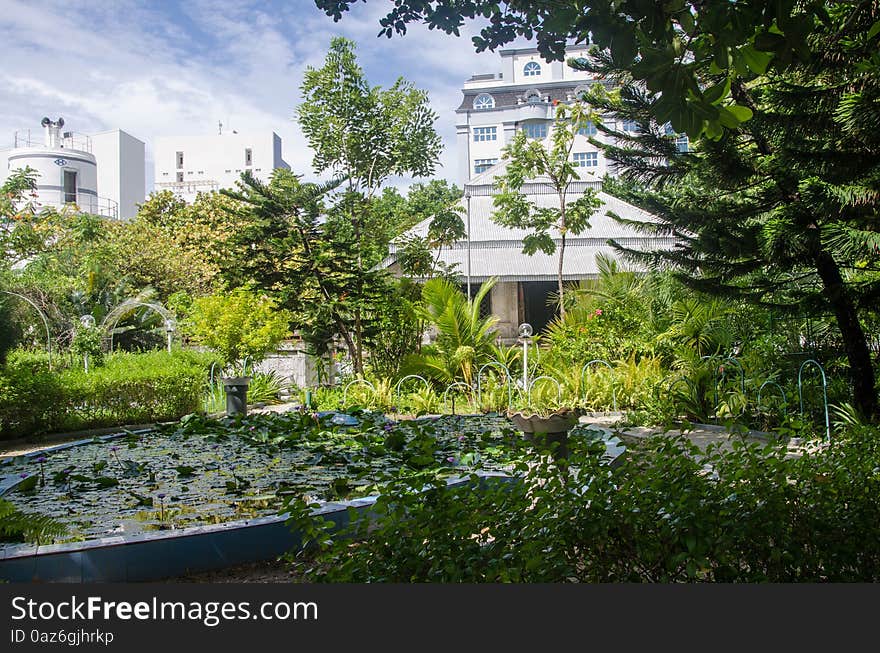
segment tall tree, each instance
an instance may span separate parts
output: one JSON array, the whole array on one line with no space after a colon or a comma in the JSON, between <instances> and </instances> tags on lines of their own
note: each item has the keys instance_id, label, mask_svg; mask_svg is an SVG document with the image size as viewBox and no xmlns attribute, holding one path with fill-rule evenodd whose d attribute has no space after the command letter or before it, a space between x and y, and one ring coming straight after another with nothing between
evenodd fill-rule
<instances>
[{"instance_id":1,"label":"tall tree","mask_svg":"<svg viewBox=\"0 0 880 653\"><path fill-rule=\"evenodd\" d=\"M359 251L347 224L325 210L324 199L340 186L339 180L324 184L304 183L289 170L275 170L269 184L264 184L245 172L239 191L220 191L238 201L229 209L243 218L243 228L235 232L230 244L249 255L241 260L241 276L278 299L281 307L292 312L295 324L316 355L326 353L335 334L340 334L353 361L357 351L355 336L356 316L372 317L368 310L388 290L381 272L371 269L358 272L356 267Z\"/></svg>"},{"instance_id":2,"label":"tall tree","mask_svg":"<svg viewBox=\"0 0 880 653\"><path fill-rule=\"evenodd\" d=\"M429 176L434 170L443 144L433 127L437 116L430 107L427 94L401 78L388 89L370 86L356 60L354 43L343 38L333 38L323 67L307 69L301 89L304 100L297 111L298 120L315 155L313 165L318 172L330 171L345 178L345 194L340 204L348 214L353 230L356 250L355 272L361 285L369 269L362 254L365 234L369 229L370 200L390 176ZM363 372L362 342L363 338L362 308L356 305L352 335L354 342L353 361L358 374Z\"/></svg>"},{"instance_id":3,"label":"tall tree","mask_svg":"<svg viewBox=\"0 0 880 653\"><path fill-rule=\"evenodd\" d=\"M663 96L646 89L608 56L597 55L588 67L598 73L615 77L621 84L620 94L593 93L591 100L596 108L643 125L640 135L627 134L602 126L619 144L606 147L606 155L627 169L629 176L650 182L651 187L626 197L660 218L658 222L635 225L646 232L677 236L676 247L649 253L619 248L638 260L672 265L690 286L720 296L736 296L797 314L834 315L851 373L855 406L866 416L878 416L876 380L864 323L880 301L880 184L880 59L880 5L876 3L830 7L826 21L807 42L811 60L775 68L750 80L734 79L711 65L700 71L703 86L731 85L738 102L752 113L751 119L740 125L729 124L718 140L700 139L694 151L679 155L665 125L661 124Z\"/></svg>"},{"instance_id":4,"label":"tall tree","mask_svg":"<svg viewBox=\"0 0 880 653\"><path fill-rule=\"evenodd\" d=\"M539 52L548 60L563 60L570 43L591 43L610 53L616 66L629 69L634 78L665 98L657 110L662 112L661 122L671 121L675 130L695 138L704 132L717 136L728 125L735 126L749 117L748 107L736 99L731 103L730 88L705 86L699 72L713 63L720 70L728 70L733 78L763 71L772 59L784 65L794 60L810 58L806 41L814 29L828 19L829 8L850 12L872 3L846 0L751 0L747 2L724 0L681 0L661 3L638 0L510 0L500 3L495 0L397 0L381 22L380 35L406 34L408 23L420 23L457 35L466 21L481 20L480 34L472 39L477 51L493 50L519 38L536 39ZM356 0L316 0L317 6L338 21Z\"/></svg>"},{"instance_id":5,"label":"tall tree","mask_svg":"<svg viewBox=\"0 0 880 653\"><path fill-rule=\"evenodd\" d=\"M561 316L565 315L563 271L567 234L578 235L589 227L589 219L601 203L593 189L586 189L575 201L569 201L570 184L581 179L570 157L578 131L586 127L593 117L583 103L575 102L570 106L563 104L558 105L548 148L539 140L528 139L524 131L519 131L503 152L503 159L507 162L505 172L494 180L500 191L494 197L495 212L491 218L503 226L532 230L523 240L523 252L531 256L539 250L551 256L558 249L557 266L558 299ZM542 207L522 192L525 183L536 181L550 186L557 199L557 207ZM559 233L558 247L552 231Z\"/></svg>"}]
</instances>

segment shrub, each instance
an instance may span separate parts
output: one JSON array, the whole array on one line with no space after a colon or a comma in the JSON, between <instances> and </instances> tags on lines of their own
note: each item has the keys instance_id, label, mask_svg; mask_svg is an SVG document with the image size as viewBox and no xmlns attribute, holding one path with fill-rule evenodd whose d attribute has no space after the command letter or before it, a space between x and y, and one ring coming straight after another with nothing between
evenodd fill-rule
<instances>
[{"instance_id":1,"label":"shrub","mask_svg":"<svg viewBox=\"0 0 880 653\"><path fill-rule=\"evenodd\" d=\"M279 310L272 298L257 295L244 288L198 298L192 301L189 314L182 325L188 336L198 343L214 350L220 354L226 363L234 363L248 357L254 360L260 360L288 335L291 315L287 310Z\"/></svg>"},{"instance_id":2,"label":"shrub","mask_svg":"<svg viewBox=\"0 0 880 653\"><path fill-rule=\"evenodd\" d=\"M615 468L599 463L600 446L573 440L566 473L544 458L520 466L521 482L472 484L447 490L440 481L426 492L417 493L422 478L394 487L376 503L372 524L363 519L330 536L320 523L306 516L302 505L293 520L313 538L309 564L317 563L316 579L333 581L434 582L699 582L880 581L880 439L877 428L863 428L796 458L789 457L784 446L737 442L731 450L711 449L704 453L686 439L654 438Z\"/></svg>"},{"instance_id":3,"label":"shrub","mask_svg":"<svg viewBox=\"0 0 880 653\"><path fill-rule=\"evenodd\" d=\"M105 357L105 364L86 373L77 366L50 373L42 359L33 355L14 358L0 373L0 439L51 432L172 420L200 409L203 390L207 380L207 370L213 358L209 355L192 352L178 351L172 354L157 352L137 354L113 353Z\"/></svg>"}]
</instances>

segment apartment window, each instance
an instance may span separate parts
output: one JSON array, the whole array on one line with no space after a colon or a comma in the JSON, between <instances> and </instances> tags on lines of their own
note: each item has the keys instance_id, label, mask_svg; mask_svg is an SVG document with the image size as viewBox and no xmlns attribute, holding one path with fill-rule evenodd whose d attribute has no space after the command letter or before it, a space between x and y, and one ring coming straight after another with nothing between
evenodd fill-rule
<instances>
[{"instance_id":1,"label":"apartment window","mask_svg":"<svg viewBox=\"0 0 880 653\"><path fill-rule=\"evenodd\" d=\"M589 121L583 126L578 130L578 134L584 136L591 136L596 135L597 129L593 122Z\"/></svg>"},{"instance_id":2,"label":"apartment window","mask_svg":"<svg viewBox=\"0 0 880 653\"><path fill-rule=\"evenodd\" d=\"M495 107L495 102L493 97L488 94L484 93L477 96L473 102L473 106L475 110L486 110L491 109Z\"/></svg>"},{"instance_id":3,"label":"apartment window","mask_svg":"<svg viewBox=\"0 0 880 653\"><path fill-rule=\"evenodd\" d=\"M540 76L541 72L541 67L538 63L534 62L529 62L524 66L523 73L524 76Z\"/></svg>"},{"instance_id":4,"label":"apartment window","mask_svg":"<svg viewBox=\"0 0 880 653\"><path fill-rule=\"evenodd\" d=\"M167 176L170 174L167 172L163 172L162 174L163 176Z\"/></svg>"},{"instance_id":5,"label":"apartment window","mask_svg":"<svg viewBox=\"0 0 880 653\"><path fill-rule=\"evenodd\" d=\"M532 89L526 92L525 97L526 102L531 104L538 103L542 102L544 100L540 93L537 89Z\"/></svg>"},{"instance_id":6,"label":"apartment window","mask_svg":"<svg viewBox=\"0 0 880 653\"><path fill-rule=\"evenodd\" d=\"M76 184L77 178L77 170L67 170L66 168L63 172L63 194L65 203L75 203L77 200Z\"/></svg>"},{"instance_id":7,"label":"apartment window","mask_svg":"<svg viewBox=\"0 0 880 653\"><path fill-rule=\"evenodd\" d=\"M622 131L627 132L635 132L639 131L639 127L637 122L633 120L624 120L622 123Z\"/></svg>"},{"instance_id":8,"label":"apartment window","mask_svg":"<svg viewBox=\"0 0 880 653\"><path fill-rule=\"evenodd\" d=\"M183 182L184 180L184 172L180 171L176 173L176 181L179 182Z\"/></svg>"},{"instance_id":9,"label":"apartment window","mask_svg":"<svg viewBox=\"0 0 880 653\"><path fill-rule=\"evenodd\" d=\"M496 157L491 159L475 159L474 164L474 174L479 174L485 171L494 165L499 161Z\"/></svg>"},{"instance_id":10,"label":"apartment window","mask_svg":"<svg viewBox=\"0 0 880 653\"><path fill-rule=\"evenodd\" d=\"M578 152L573 154L573 165L576 167L598 167L598 154L595 152Z\"/></svg>"},{"instance_id":11,"label":"apartment window","mask_svg":"<svg viewBox=\"0 0 880 653\"><path fill-rule=\"evenodd\" d=\"M176 152L177 169L182 169L184 164L184 153L181 151Z\"/></svg>"},{"instance_id":12,"label":"apartment window","mask_svg":"<svg viewBox=\"0 0 880 653\"><path fill-rule=\"evenodd\" d=\"M245 151L245 166L248 167L252 166L252 149L250 148L246 148Z\"/></svg>"},{"instance_id":13,"label":"apartment window","mask_svg":"<svg viewBox=\"0 0 880 653\"><path fill-rule=\"evenodd\" d=\"M689 152L689 140L686 134L675 138L675 144L678 151L682 153L686 153Z\"/></svg>"},{"instance_id":14,"label":"apartment window","mask_svg":"<svg viewBox=\"0 0 880 653\"><path fill-rule=\"evenodd\" d=\"M493 141L497 140L497 127L494 126L490 127L473 127L473 138L474 142L489 141Z\"/></svg>"},{"instance_id":15,"label":"apartment window","mask_svg":"<svg viewBox=\"0 0 880 653\"><path fill-rule=\"evenodd\" d=\"M547 124L543 122L532 122L530 123L525 123L522 128L527 138L536 139L543 139L547 137Z\"/></svg>"},{"instance_id":16,"label":"apartment window","mask_svg":"<svg viewBox=\"0 0 880 653\"><path fill-rule=\"evenodd\" d=\"M231 169L227 169L226 168L225 173L231 173L232 171Z\"/></svg>"}]
</instances>

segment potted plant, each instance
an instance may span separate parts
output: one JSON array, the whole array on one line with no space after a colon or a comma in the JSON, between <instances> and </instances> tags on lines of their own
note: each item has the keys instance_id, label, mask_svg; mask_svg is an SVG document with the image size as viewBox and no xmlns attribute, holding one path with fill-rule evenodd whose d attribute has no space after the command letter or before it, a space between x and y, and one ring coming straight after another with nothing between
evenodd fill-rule
<instances>
[{"instance_id":1,"label":"potted plant","mask_svg":"<svg viewBox=\"0 0 880 653\"><path fill-rule=\"evenodd\" d=\"M568 434L577 423L583 413L581 409L573 407L541 408L528 406L519 410L509 410L507 416L524 434L526 438L538 445L551 449L558 458L565 458L568 454Z\"/></svg>"}]
</instances>

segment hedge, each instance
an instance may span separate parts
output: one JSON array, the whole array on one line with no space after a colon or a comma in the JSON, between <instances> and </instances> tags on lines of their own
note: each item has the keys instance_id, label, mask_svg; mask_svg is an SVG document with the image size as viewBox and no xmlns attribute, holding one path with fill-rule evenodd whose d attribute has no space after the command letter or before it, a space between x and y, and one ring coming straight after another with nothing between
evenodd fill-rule
<instances>
[{"instance_id":1,"label":"hedge","mask_svg":"<svg viewBox=\"0 0 880 653\"><path fill-rule=\"evenodd\" d=\"M0 439L55 432L174 420L201 409L208 369L213 359L210 355L186 351L178 351L171 354L164 352L134 353L115 353L106 357L103 365L93 368L86 374L79 363L59 370L49 371L45 356L15 352L0 373Z\"/></svg>"}]
</instances>

